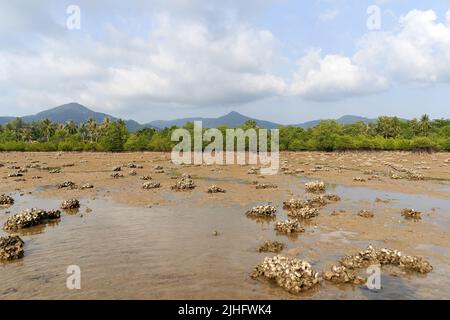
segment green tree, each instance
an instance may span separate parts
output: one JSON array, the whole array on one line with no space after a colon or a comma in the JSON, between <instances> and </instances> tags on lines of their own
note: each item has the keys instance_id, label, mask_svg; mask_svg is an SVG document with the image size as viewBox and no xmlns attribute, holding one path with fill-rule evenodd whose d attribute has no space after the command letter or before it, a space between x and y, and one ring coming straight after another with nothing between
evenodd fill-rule
<instances>
[{"instance_id":1,"label":"green tree","mask_svg":"<svg viewBox=\"0 0 450 320\"><path fill-rule=\"evenodd\" d=\"M103 150L109 151L113 151L115 152L124 150L124 146L128 138L128 131L123 121L119 121L115 122L111 122L104 131L100 139L100 144Z\"/></svg>"}]
</instances>

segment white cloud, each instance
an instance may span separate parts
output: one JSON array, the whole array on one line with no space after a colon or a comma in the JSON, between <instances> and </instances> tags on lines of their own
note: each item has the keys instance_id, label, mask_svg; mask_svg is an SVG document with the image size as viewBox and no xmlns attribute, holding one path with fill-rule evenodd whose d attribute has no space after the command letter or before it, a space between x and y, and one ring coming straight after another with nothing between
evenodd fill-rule
<instances>
[{"instance_id":1,"label":"white cloud","mask_svg":"<svg viewBox=\"0 0 450 320\"><path fill-rule=\"evenodd\" d=\"M275 40L269 31L256 29L244 24L232 24L220 32L213 32L205 24L195 21L181 20L163 14L157 16L154 28L148 38L140 37L131 37L110 27L110 38L101 42L88 38L72 40L66 39L57 40L44 38L35 52L25 52L18 55L5 51L0 51L0 84L6 86L13 84L13 92L9 93L11 99L18 96L18 87L23 97L33 97L33 101L20 100L25 104L32 104L38 102L52 104L55 99L62 98L58 103L75 100L105 109L117 109L134 104L146 106L152 103L164 103L195 106L237 104L244 103L276 95L282 94L286 86L285 81L271 73L272 61L274 53Z\"/></svg>"},{"instance_id":2,"label":"white cloud","mask_svg":"<svg viewBox=\"0 0 450 320\"><path fill-rule=\"evenodd\" d=\"M413 10L400 18L400 29L397 33L390 32L370 33L361 39L358 45L358 50L354 57L355 61L365 66L374 72L387 76L393 81L404 82L418 82L427 83L446 82L450 81L450 27L438 22L436 13L432 10L426 11Z\"/></svg>"},{"instance_id":3,"label":"white cloud","mask_svg":"<svg viewBox=\"0 0 450 320\"><path fill-rule=\"evenodd\" d=\"M234 1L223 11L216 9L217 3L205 7L203 1L186 2L176 0L168 6L179 8L179 3L194 7L190 10L181 6L183 12L194 12L191 17L159 12L153 16L151 29L131 35L110 26L107 33L96 24L93 37L88 31L68 34L47 23L45 9L38 20L29 22L13 7L8 12L14 13L9 20L0 21L0 25L15 26L34 35L33 40L18 48L0 43L0 109L10 106L43 108L75 100L105 111L153 105L208 106L241 104L275 96L294 95L313 100L338 100L387 90L391 85L415 82L430 84L450 81L450 9L440 23L434 11L413 10L400 18L396 30L391 32L369 32L359 40L353 55L323 53L319 50L311 50L302 58L290 76L280 77L273 70L284 69L275 63L283 59L278 51L278 42L270 31L257 28L242 22L239 17L246 14L259 2L255 0L238 10L234 10ZM328 11L321 15L321 20L330 21L338 15L338 11ZM37 23L47 32L31 31ZM102 8L98 8L98 15L102 16ZM82 7L88 6L90 2L85 2Z\"/></svg>"},{"instance_id":4,"label":"white cloud","mask_svg":"<svg viewBox=\"0 0 450 320\"><path fill-rule=\"evenodd\" d=\"M439 23L436 13L431 10L425 11L413 10L399 19L398 30L394 32L370 32L363 36L358 43L356 53L351 57L340 55L327 55L322 58L319 51L312 51L300 60L300 70L295 73L293 82L291 86L291 92L309 99L318 100L336 100L353 96L369 94L387 89L394 84L420 83L425 84L430 84L442 82L450 82L450 24Z\"/></svg>"},{"instance_id":5,"label":"white cloud","mask_svg":"<svg viewBox=\"0 0 450 320\"><path fill-rule=\"evenodd\" d=\"M327 55L322 58L320 50L311 50L308 54L299 61L299 70L295 73L291 89L291 93L313 100L338 100L350 96L368 94L380 91L386 89L386 80L380 77L376 76L370 74L360 66L355 65L350 58L340 55Z\"/></svg>"}]
</instances>

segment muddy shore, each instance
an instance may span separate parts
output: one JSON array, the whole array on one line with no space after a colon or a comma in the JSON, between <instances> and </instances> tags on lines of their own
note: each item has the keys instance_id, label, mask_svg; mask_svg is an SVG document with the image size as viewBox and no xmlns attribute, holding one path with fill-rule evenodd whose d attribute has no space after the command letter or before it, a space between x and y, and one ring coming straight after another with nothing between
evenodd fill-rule
<instances>
[{"instance_id":1,"label":"muddy shore","mask_svg":"<svg viewBox=\"0 0 450 320\"><path fill-rule=\"evenodd\" d=\"M450 157L449 153L419 154L398 152L300 153L281 153L279 174L271 176L250 175L253 165L201 166L171 164L169 153L0 153L0 193L11 194L15 200L14 206L1 209L1 223L21 209L44 206L46 210L56 207L64 200L75 198L80 200L81 207L78 213L70 215L64 212L60 223L22 235L25 242L25 256L22 261L2 265L0 293L4 298L62 297L69 298L99 298L102 293L105 297L142 298L378 298L362 291L327 285L319 290L293 297L279 289L248 279L248 272L267 255L256 251L260 243L267 239L278 240L288 245L282 254L309 260L317 269L323 269L344 254L363 249L370 243L397 249L409 254L421 255L431 261L435 269L427 276L406 275L396 270L387 270L387 283L401 281L405 297L439 298L450 292L450 249ZM279 220L285 217L281 203L292 198L307 198L303 183L316 180L325 181L328 191L338 195L343 199L322 208L318 216L303 224L306 232L296 237L279 236L274 233L272 224L255 222L245 217L245 210L255 205L272 204L277 208ZM60 258L54 262L61 268L72 260L80 260L88 271L88 289L77 293L54 287L66 277L64 271L45 271L45 264L36 259L52 259L52 255ZM171 188L184 172L190 174L196 185L195 190L178 192ZM407 221L400 214L405 207L417 208L423 215L422 221ZM110 239L110 232L117 233L122 242L117 249L115 241L100 245L102 254L92 246L92 240ZM40 280L49 278L40 291L30 291L29 279L35 272ZM161 184L158 189L142 189L144 175ZM66 181L72 181L78 186L92 184L93 188L75 189L55 187ZM125 269L127 273L138 272L141 283L133 276L126 281L122 272L114 269L113 265ZM102 284L104 277L100 270L104 265L113 276L108 284ZM229 267L234 270L230 282L238 285L236 292L226 282ZM225 189L226 193L206 193L211 184ZM358 217L359 210L368 210L374 213L373 218ZM223 287L207 291L209 281L216 281ZM112 178L113 168L120 166L123 177ZM20 168L27 168L21 177L7 177ZM175 289L181 284L173 279L184 279L186 286L182 291ZM385 292L401 298L402 293L389 288ZM408 172L418 173L420 178L409 178ZM122 288L118 293L107 291L118 286ZM176 267L177 263L185 264L184 272ZM66 236L75 236L79 241L66 240ZM158 260L164 258L174 265L167 265ZM206 271L212 267L217 269L216 275ZM258 190L258 185L277 186ZM110 253L120 249L122 257ZM48 244L62 242L52 249ZM92 238L80 240L81 235Z\"/></svg>"}]
</instances>

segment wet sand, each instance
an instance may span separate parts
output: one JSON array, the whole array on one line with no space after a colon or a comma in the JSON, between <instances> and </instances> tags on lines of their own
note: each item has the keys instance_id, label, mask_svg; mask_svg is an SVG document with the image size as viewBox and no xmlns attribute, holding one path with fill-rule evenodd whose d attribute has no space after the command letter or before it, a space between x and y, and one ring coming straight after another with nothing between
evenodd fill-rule
<instances>
[{"instance_id":1,"label":"wet sand","mask_svg":"<svg viewBox=\"0 0 450 320\"><path fill-rule=\"evenodd\" d=\"M56 209L62 201L73 197L79 199L82 206L77 213L63 213L60 222L45 226L35 227L19 233L25 242L25 258L0 265L0 299L35 298L106 299L110 298L241 299L329 299L450 298L450 231L450 154L419 154L392 152L330 153L306 152L302 153L282 153L280 164L283 170L277 175L264 177L247 173L252 166L177 166L170 163L170 154L156 153L0 153L0 193L10 194L16 200L14 206L0 209L0 224L4 223L9 216L27 208ZM431 262L435 269L427 275L407 273L395 268L383 268L382 290L374 292L362 286L323 284L312 291L298 295L292 295L270 284L253 280L248 275L268 254L258 252L257 247L268 239L284 242L287 247L281 254L308 260L318 272L331 265L343 255L364 249L369 244L401 250L406 254L420 255ZM277 220L286 220L286 213L282 208L282 202L291 198L306 198L304 183L311 180L324 180L328 191L339 195L343 200L321 209L318 217L303 223L306 231L296 237L277 235L273 229L274 223L259 223L245 217L245 211L256 205L271 203L278 209ZM66 289L66 267L74 264L80 266L82 274L82 290ZM390 179L392 164L420 172L425 180ZM193 191L175 192L170 188L182 173L191 173L197 186ZM29 164L61 168L61 173L50 173L46 170L29 168L23 177L6 177L15 170L10 166L24 167ZM56 184L69 180L78 184L93 183L94 189L78 190L57 189ZM423 220L416 222L404 220L400 213L403 208L413 208L423 212ZM143 191L139 176L149 175L163 186L159 189ZM206 189L213 183L227 190L225 194L206 194ZM277 189L257 190L252 181L278 185ZM360 209L372 210L375 218L367 219L356 216ZM123 178L110 178L113 166L122 166ZM131 162L142 165L142 169L125 168ZM154 173L156 165L163 166L165 173ZM364 182L353 181L355 177L365 178ZM132 170L138 171L134 177L127 174Z\"/></svg>"}]
</instances>

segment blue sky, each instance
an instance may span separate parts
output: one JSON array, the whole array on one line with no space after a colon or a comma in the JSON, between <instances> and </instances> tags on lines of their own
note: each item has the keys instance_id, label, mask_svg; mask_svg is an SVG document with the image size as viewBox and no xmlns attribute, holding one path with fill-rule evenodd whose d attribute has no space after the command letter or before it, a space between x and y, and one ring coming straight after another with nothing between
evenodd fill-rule
<instances>
[{"instance_id":1,"label":"blue sky","mask_svg":"<svg viewBox=\"0 0 450 320\"><path fill-rule=\"evenodd\" d=\"M434 118L449 117L450 79L450 2L440 1L376 0L370 1L340 0L290 1L286 0L208 1L199 0L111 1L33 1L20 0L0 4L0 115L23 115L33 113L68 102L77 101L93 109L142 122L192 116L218 116L233 110L258 118L284 123L297 123L319 118L334 118L347 114L375 117L384 114L408 118L417 117L426 112ZM81 12L80 29L69 30L66 23L70 15L65 12L69 5L77 5ZM374 5L380 10L380 29L369 30L367 8Z\"/></svg>"}]
</instances>

